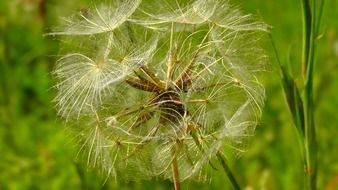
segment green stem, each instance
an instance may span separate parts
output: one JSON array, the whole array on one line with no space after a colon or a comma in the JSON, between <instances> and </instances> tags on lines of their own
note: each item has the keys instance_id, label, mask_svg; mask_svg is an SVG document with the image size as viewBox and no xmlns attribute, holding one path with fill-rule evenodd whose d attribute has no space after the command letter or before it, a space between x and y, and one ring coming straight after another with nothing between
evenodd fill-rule
<instances>
[{"instance_id":1,"label":"green stem","mask_svg":"<svg viewBox=\"0 0 338 190\"><path fill-rule=\"evenodd\" d=\"M175 153L175 151L173 151L173 155L172 168L172 175L174 184L174 188L175 190L179 190L181 189L180 186L179 173L178 169L177 160Z\"/></svg>"},{"instance_id":2,"label":"green stem","mask_svg":"<svg viewBox=\"0 0 338 190\"><path fill-rule=\"evenodd\" d=\"M302 50L303 48L302 57L302 75L305 76L306 74L307 67L308 61L308 57L310 50L311 29L312 21L312 15L311 11L310 0L301 0L302 2L301 6L302 4L303 20L303 45Z\"/></svg>"},{"instance_id":3,"label":"green stem","mask_svg":"<svg viewBox=\"0 0 338 190\"><path fill-rule=\"evenodd\" d=\"M317 32L316 10L315 0L302 0L303 16L303 54L302 59L305 70L306 71L305 75L304 88L305 86L304 97L304 113L305 119L304 126L305 130L304 149L305 155L304 162L305 166L306 189L314 190L316 189L317 171L317 145L314 118L313 93L313 72L314 68L315 48L315 43Z\"/></svg>"},{"instance_id":4,"label":"green stem","mask_svg":"<svg viewBox=\"0 0 338 190\"><path fill-rule=\"evenodd\" d=\"M231 183L234 190L239 190L241 189L235 178L230 169L225 160L226 160L224 156L219 152L217 152L217 155L216 155L223 168L225 172L228 177L228 178Z\"/></svg>"}]
</instances>

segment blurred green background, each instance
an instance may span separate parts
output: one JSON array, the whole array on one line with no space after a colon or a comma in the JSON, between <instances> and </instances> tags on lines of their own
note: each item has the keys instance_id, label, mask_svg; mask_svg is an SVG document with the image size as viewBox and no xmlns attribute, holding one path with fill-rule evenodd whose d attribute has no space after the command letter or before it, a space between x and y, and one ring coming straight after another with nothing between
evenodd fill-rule
<instances>
[{"instance_id":1,"label":"blurred green background","mask_svg":"<svg viewBox=\"0 0 338 190\"><path fill-rule=\"evenodd\" d=\"M159 180L132 182L119 182L112 179L105 180L96 170L87 168L81 159L76 159L77 150L63 124L56 116L52 101L56 93L52 88L54 81L50 74L58 54L58 40L50 37L43 37L44 33L50 31L51 27L57 25L60 16L68 15L87 6L90 1L72 0L0 0L0 190L15 189L119 189L172 189L171 182ZM261 125L257 127L255 136L250 143L247 152L238 159L230 159L234 174L245 189L301 189L303 185L303 171L296 131L291 122L290 116L284 102L274 55L271 50L270 42L267 38L265 43L271 62L265 73L265 83L267 95L266 105ZM315 90L316 122L318 134L319 152L318 156L319 162L318 185L319 189L332 190L338 189L338 62L338 0L327 0L323 20L323 35L319 41L318 53L315 77ZM231 2L240 5L247 12L254 13L273 27L272 34L283 62L289 60L293 63L295 72L299 67L299 60L301 49L301 9L299 0L244 0L236 1ZM183 189L226 189L227 185L226 176L220 171L214 171L212 180L206 183L194 182L183 182Z\"/></svg>"}]
</instances>

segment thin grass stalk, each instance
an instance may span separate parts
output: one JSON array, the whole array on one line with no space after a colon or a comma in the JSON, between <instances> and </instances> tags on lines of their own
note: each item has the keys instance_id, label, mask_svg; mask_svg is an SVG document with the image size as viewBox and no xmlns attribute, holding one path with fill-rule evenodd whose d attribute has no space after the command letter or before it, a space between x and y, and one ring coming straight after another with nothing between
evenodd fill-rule
<instances>
[{"instance_id":1,"label":"thin grass stalk","mask_svg":"<svg viewBox=\"0 0 338 190\"><path fill-rule=\"evenodd\" d=\"M173 179L174 187L175 190L179 190L181 189L180 186L179 172L178 167L177 160L174 150L173 153L173 159L171 164L172 166L172 175Z\"/></svg>"},{"instance_id":2,"label":"thin grass stalk","mask_svg":"<svg viewBox=\"0 0 338 190\"><path fill-rule=\"evenodd\" d=\"M224 170L224 171L228 178L234 190L239 190L241 189L239 185L231 171L231 170L227 164L225 159L223 155L219 152L218 152L216 156L217 156L217 158L221 164Z\"/></svg>"},{"instance_id":3,"label":"thin grass stalk","mask_svg":"<svg viewBox=\"0 0 338 190\"><path fill-rule=\"evenodd\" d=\"M321 0L319 6L319 11L317 14L317 0L301 0L302 11L303 15L303 36L302 59L302 68L301 73L303 80L303 90L297 85L296 80L285 67L286 66L281 64L276 47L271 37L272 46L281 72L281 78L283 89L288 107L293 119L293 122L297 130L299 140L301 147L301 153L304 163L305 185L305 189L314 190L316 189L317 181L317 145L315 124L314 115L313 81L314 68L316 51L316 39L317 41L324 5L324 0Z\"/></svg>"},{"instance_id":4,"label":"thin grass stalk","mask_svg":"<svg viewBox=\"0 0 338 190\"><path fill-rule=\"evenodd\" d=\"M311 34L312 18L311 5L310 1L312 0L301 0L302 9L303 17L302 15L303 21L303 29L302 27L303 33L303 39L302 46L303 44L302 51L302 74L305 79L305 77L308 64L308 56L310 52L310 44Z\"/></svg>"},{"instance_id":5,"label":"thin grass stalk","mask_svg":"<svg viewBox=\"0 0 338 190\"><path fill-rule=\"evenodd\" d=\"M303 52L302 59L304 67L302 67L306 69L304 85L304 109L304 116L305 120L304 125L305 131L304 148L305 156L304 160L305 164L305 185L306 189L315 190L317 181L317 144L314 117L313 92L313 77L315 60L315 55L316 51L315 46L315 42L317 35L318 28L316 19L317 15L316 8L316 0L302 0L303 16Z\"/></svg>"}]
</instances>

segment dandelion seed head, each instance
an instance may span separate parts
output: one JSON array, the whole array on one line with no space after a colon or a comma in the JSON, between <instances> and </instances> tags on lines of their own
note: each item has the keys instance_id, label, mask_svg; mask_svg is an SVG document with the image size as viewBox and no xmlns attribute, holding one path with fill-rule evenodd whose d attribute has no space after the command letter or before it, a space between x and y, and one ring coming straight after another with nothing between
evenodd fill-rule
<instances>
[{"instance_id":1,"label":"dandelion seed head","mask_svg":"<svg viewBox=\"0 0 338 190\"><path fill-rule=\"evenodd\" d=\"M59 115L67 119L74 118L81 126L79 138L81 142L81 152L87 152L87 164L92 167L100 167L112 177L126 180L149 179L159 176L172 179L171 166L175 160L179 169L181 181L188 179L208 179L207 169L216 154L228 149L238 156L245 151L248 139L253 136L255 128L260 119L264 102L264 90L257 77L263 70L267 60L263 50L259 46L260 33L268 30L266 25L251 15L244 14L226 0L205 0L177 1L161 0L155 4L149 1L134 1L126 0L118 4L110 3L94 6L87 14L81 13L64 30L53 34L78 35L92 35L98 38L91 37L88 44L81 42L79 46L88 46L89 50L66 54L58 60L54 73L59 82L55 85L59 92L55 100Z\"/></svg>"}]
</instances>

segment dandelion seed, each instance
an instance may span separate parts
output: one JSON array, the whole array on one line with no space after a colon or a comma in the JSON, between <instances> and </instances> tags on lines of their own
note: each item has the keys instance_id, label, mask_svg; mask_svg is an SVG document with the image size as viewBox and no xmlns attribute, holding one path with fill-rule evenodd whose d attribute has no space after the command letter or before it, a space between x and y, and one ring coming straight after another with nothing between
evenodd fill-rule
<instances>
[{"instance_id":1,"label":"dandelion seed","mask_svg":"<svg viewBox=\"0 0 338 190\"><path fill-rule=\"evenodd\" d=\"M156 6L156 10L161 10L160 14L153 13L155 7L147 7L148 11L143 10L139 11L144 15L138 17L129 19L131 21L137 24L140 24L147 27L155 29L160 29L164 27L167 28L169 23L194 24L202 24L206 22L213 14L217 5L214 2L214 0L199 0L195 1L189 5L184 7L180 6L177 1L166 1L161 2L157 2ZM148 17L147 19L143 19L144 17Z\"/></svg>"},{"instance_id":2,"label":"dandelion seed","mask_svg":"<svg viewBox=\"0 0 338 190\"><path fill-rule=\"evenodd\" d=\"M82 13L82 12L70 18L65 18L66 26L62 27L59 31L55 32L48 33L47 35L91 35L111 31L115 29L125 22L133 13L137 8L141 2L141 0L124 0L122 4L118 4L114 1L109 1L94 7L94 8L86 11L86 14Z\"/></svg>"},{"instance_id":3,"label":"dandelion seed","mask_svg":"<svg viewBox=\"0 0 338 190\"><path fill-rule=\"evenodd\" d=\"M236 31L263 31L267 32L269 27L264 23L254 18L254 16L249 14L247 15L242 14L240 10L236 7L233 6L228 3L228 0L215 0L215 3L217 3L216 9L214 14L209 18L210 21L220 27ZM204 15L207 17L210 15Z\"/></svg>"},{"instance_id":4,"label":"dandelion seed","mask_svg":"<svg viewBox=\"0 0 338 190\"><path fill-rule=\"evenodd\" d=\"M81 114L92 113L91 107L97 108L101 104L103 100L111 91L110 87L124 79L136 69L146 64L152 56L157 44L157 39L155 38L151 40L137 50L131 52L127 52L123 60L116 60L109 58L107 54L111 49L111 35L108 41L108 45L103 47L98 54L103 54L103 57L99 57L95 60L79 53L74 53L63 56L62 58L58 60L54 73L61 81L55 86L59 89L59 94L55 99L59 111L59 115L68 118L74 115L79 118Z\"/></svg>"}]
</instances>

